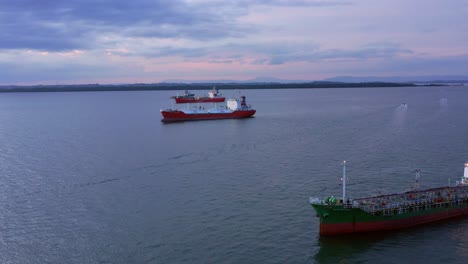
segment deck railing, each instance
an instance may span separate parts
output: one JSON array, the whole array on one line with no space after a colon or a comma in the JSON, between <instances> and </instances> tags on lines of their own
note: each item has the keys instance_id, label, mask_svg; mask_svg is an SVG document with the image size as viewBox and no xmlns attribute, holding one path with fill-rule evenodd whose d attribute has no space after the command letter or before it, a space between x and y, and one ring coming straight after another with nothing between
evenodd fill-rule
<instances>
[{"instance_id":1,"label":"deck railing","mask_svg":"<svg viewBox=\"0 0 468 264\"><path fill-rule=\"evenodd\" d=\"M340 205L346 209L357 208L374 215L395 215L409 212L413 212L443 207L446 208L453 206L468 204L468 186L459 186L457 187L447 187L431 189L423 191L413 191L400 194L396 194L377 196L352 200L344 203L340 198L328 197L325 199L311 197L309 200L311 204L324 205ZM335 201L332 203L329 201Z\"/></svg>"}]
</instances>

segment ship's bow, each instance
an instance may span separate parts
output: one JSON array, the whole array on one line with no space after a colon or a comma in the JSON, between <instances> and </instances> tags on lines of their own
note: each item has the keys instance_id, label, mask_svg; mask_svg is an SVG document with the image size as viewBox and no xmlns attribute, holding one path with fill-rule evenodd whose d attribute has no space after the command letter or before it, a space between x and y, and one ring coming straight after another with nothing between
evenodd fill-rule
<instances>
[{"instance_id":1,"label":"ship's bow","mask_svg":"<svg viewBox=\"0 0 468 264\"><path fill-rule=\"evenodd\" d=\"M347 207L340 204L328 204L324 202L320 199L311 197L309 200L312 207L313 207L320 222L320 235L329 235L348 234L354 232L354 213L355 213L352 209Z\"/></svg>"}]
</instances>

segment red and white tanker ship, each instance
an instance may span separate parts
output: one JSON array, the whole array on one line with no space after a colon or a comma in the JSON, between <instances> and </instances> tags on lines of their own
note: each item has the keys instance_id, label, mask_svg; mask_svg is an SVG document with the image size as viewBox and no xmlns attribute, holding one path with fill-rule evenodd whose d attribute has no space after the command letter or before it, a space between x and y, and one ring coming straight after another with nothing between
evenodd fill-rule
<instances>
[{"instance_id":1,"label":"red and white tanker ship","mask_svg":"<svg viewBox=\"0 0 468 264\"><path fill-rule=\"evenodd\" d=\"M232 119L252 117L256 112L256 110L252 109L251 106L246 104L246 100L245 96L241 96L241 100L235 99L228 99L226 106L217 107L215 103L215 107L210 109L205 109L205 107L200 106L196 106L191 108L183 109L172 109L160 110L163 117L161 121L166 123L170 122L187 121L203 120L222 119Z\"/></svg>"}]
</instances>

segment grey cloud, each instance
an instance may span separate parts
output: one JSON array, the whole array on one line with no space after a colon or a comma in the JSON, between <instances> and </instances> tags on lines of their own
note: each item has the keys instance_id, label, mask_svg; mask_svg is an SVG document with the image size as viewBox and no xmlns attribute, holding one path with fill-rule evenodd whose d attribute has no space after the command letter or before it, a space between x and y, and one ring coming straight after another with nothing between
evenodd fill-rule
<instances>
[{"instance_id":1,"label":"grey cloud","mask_svg":"<svg viewBox=\"0 0 468 264\"><path fill-rule=\"evenodd\" d=\"M391 74L394 75L405 75L409 73L412 75L458 75L465 75L468 67L468 54L457 56L429 57L417 57L405 58L397 57L380 61L378 64L368 65L364 63L357 65L353 63L348 64L344 64L339 68L342 70L333 69L332 73L336 75L346 75L367 76L374 75L379 76Z\"/></svg>"},{"instance_id":2,"label":"grey cloud","mask_svg":"<svg viewBox=\"0 0 468 264\"><path fill-rule=\"evenodd\" d=\"M166 24L159 25L155 24L147 25L142 25L129 28L123 33L128 36L158 38L178 38L200 40L209 40L228 37L241 37L256 31L254 28L246 26L236 25L231 25L227 23L221 24L217 23L217 20L210 23L198 24L188 24L184 26L164 25Z\"/></svg>"},{"instance_id":3,"label":"grey cloud","mask_svg":"<svg viewBox=\"0 0 468 264\"><path fill-rule=\"evenodd\" d=\"M352 50L327 50L316 54L312 54L310 57L311 60L332 59L360 59L381 58L385 58L385 57L389 58L395 56L399 54L412 54L413 52L408 49L393 48L379 47L368 47L360 49Z\"/></svg>"},{"instance_id":4,"label":"grey cloud","mask_svg":"<svg viewBox=\"0 0 468 264\"><path fill-rule=\"evenodd\" d=\"M240 16L247 14L250 6L329 6L350 4L346 1L302 0L280 0L264 1L260 0L220 1L214 1L197 4L190 4L181 0L41 0L0 0L0 49L34 49L48 51L58 51L76 49L90 49L106 43L98 43L98 38L104 34L114 34L124 37L165 38L178 38L199 40L216 39L230 37L242 37L248 34L255 33L256 29L249 25L241 25L235 20Z\"/></svg>"},{"instance_id":5,"label":"grey cloud","mask_svg":"<svg viewBox=\"0 0 468 264\"><path fill-rule=\"evenodd\" d=\"M365 60L375 58L391 58L403 54L413 54L413 50L401 48L396 44L379 44L381 45L371 44L354 50L342 50L338 49L322 50L317 50L313 52L305 52L301 54L285 54L281 55L273 54L269 63L270 64L275 65L293 61L307 61L309 62L325 60Z\"/></svg>"},{"instance_id":6,"label":"grey cloud","mask_svg":"<svg viewBox=\"0 0 468 264\"><path fill-rule=\"evenodd\" d=\"M210 60L209 63L225 64L231 64L235 61L229 60Z\"/></svg>"},{"instance_id":7,"label":"grey cloud","mask_svg":"<svg viewBox=\"0 0 468 264\"><path fill-rule=\"evenodd\" d=\"M468 68L468 54L457 56L429 57L418 57L398 59L394 59L390 60L386 63L384 63L375 70L378 71L381 67L385 70L399 72L418 72L423 69L425 72L441 74L466 74L466 70L464 70Z\"/></svg>"},{"instance_id":8,"label":"grey cloud","mask_svg":"<svg viewBox=\"0 0 468 264\"><path fill-rule=\"evenodd\" d=\"M217 38L242 34L247 28L241 28L226 19L220 14L211 12L202 5L198 6L191 6L182 1L176 0L141 0L137 1L117 0L84 0L52 1L22 0L10 1L0 0L0 49L33 49L53 51L86 48L91 48L96 45L96 38L103 34L112 33L121 35L160 38L166 38L175 37L193 39Z\"/></svg>"},{"instance_id":9,"label":"grey cloud","mask_svg":"<svg viewBox=\"0 0 468 264\"><path fill-rule=\"evenodd\" d=\"M93 22L98 25L124 26L142 21L148 21L160 23L177 24L186 24L201 19L197 10L189 10L187 6L181 1L160 0L156 1L148 0L129 1L119 0L82 0L54 1L20 0L12 1L4 0L0 2L1 10L5 13L11 13L19 17L26 17L43 21L67 22L80 21ZM36 22L33 19L30 23Z\"/></svg>"},{"instance_id":10,"label":"grey cloud","mask_svg":"<svg viewBox=\"0 0 468 264\"><path fill-rule=\"evenodd\" d=\"M267 64L276 65L297 61L305 61L310 62L328 60L365 60L375 58L391 58L403 54L413 54L413 50L402 48L398 43L371 43L353 50L331 49L322 50L319 45L312 43L294 43L267 43L245 44L229 44L218 48L227 51L234 51L245 55L242 57L248 57L248 54L255 54L264 57L255 60L251 62L252 64L263 65Z\"/></svg>"},{"instance_id":11,"label":"grey cloud","mask_svg":"<svg viewBox=\"0 0 468 264\"><path fill-rule=\"evenodd\" d=\"M245 6L252 5L258 5L281 6L312 6L321 7L332 6L349 5L353 4L349 1L342 1L338 0L334 1L328 0L243 0L241 1L236 1L237 4Z\"/></svg>"},{"instance_id":12,"label":"grey cloud","mask_svg":"<svg viewBox=\"0 0 468 264\"><path fill-rule=\"evenodd\" d=\"M251 64L262 65L270 64L277 65L297 61L305 61L310 62L328 60L366 60L376 58L392 58L399 55L406 54L415 54L412 50L400 47L399 43L371 43L356 49L351 50L333 49L320 49L319 45L312 43L291 43L264 43L244 44L234 43L211 47L207 46L194 48L191 47L187 48L182 47L176 48L170 46L148 50L142 50L122 53L114 52L112 53L125 56L165 57L174 56L184 57L188 59L206 57L213 61L221 61L225 60L234 61L247 61L248 58L252 58L252 54L256 57L261 57L250 62ZM226 54L226 57L220 57L213 54Z\"/></svg>"},{"instance_id":13,"label":"grey cloud","mask_svg":"<svg viewBox=\"0 0 468 264\"><path fill-rule=\"evenodd\" d=\"M180 48L164 47L166 48L161 48L150 52L146 51L142 53L134 54L126 54L129 55L141 55L147 57L162 57L177 56L181 56L187 58L194 58L206 56L209 52L208 49L204 48Z\"/></svg>"},{"instance_id":14,"label":"grey cloud","mask_svg":"<svg viewBox=\"0 0 468 264\"><path fill-rule=\"evenodd\" d=\"M128 77L138 77L143 71L142 69L134 65L116 64L103 62L90 64L77 61L71 61L59 64L51 64L46 61L42 62L28 63L24 63L27 59L20 58L20 60L11 62L0 62L0 70L1 74L0 84L14 84L20 82L62 82L69 83L70 80L74 80L108 78L115 78L117 75L119 78Z\"/></svg>"},{"instance_id":15,"label":"grey cloud","mask_svg":"<svg viewBox=\"0 0 468 264\"><path fill-rule=\"evenodd\" d=\"M264 59L257 59L252 62L252 64L256 65L260 65L269 64L271 63L271 59L267 59L263 58Z\"/></svg>"}]
</instances>

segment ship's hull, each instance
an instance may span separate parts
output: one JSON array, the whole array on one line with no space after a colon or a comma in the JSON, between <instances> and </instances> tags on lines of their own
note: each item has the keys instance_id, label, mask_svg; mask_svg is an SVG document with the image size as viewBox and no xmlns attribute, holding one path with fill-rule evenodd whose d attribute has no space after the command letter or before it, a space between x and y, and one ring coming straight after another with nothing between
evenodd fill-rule
<instances>
[{"instance_id":1,"label":"ship's hull","mask_svg":"<svg viewBox=\"0 0 468 264\"><path fill-rule=\"evenodd\" d=\"M320 205L312 204L317 213L317 215L320 219L320 234L325 236L334 235L367 232L393 230L405 228L419 225L468 214L468 202L464 201L463 203L454 204L446 203L441 203L432 205L426 208L414 208L412 212L400 213L390 211L385 215L382 213L378 215L374 215L357 208L347 208L341 205Z\"/></svg>"},{"instance_id":2,"label":"ship's hull","mask_svg":"<svg viewBox=\"0 0 468 264\"><path fill-rule=\"evenodd\" d=\"M215 98L207 97L174 97L175 101L177 104L184 103L212 103L223 102L225 101L225 97L213 97Z\"/></svg>"},{"instance_id":3,"label":"ship's hull","mask_svg":"<svg viewBox=\"0 0 468 264\"><path fill-rule=\"evenodd\" d=\"M225 112L217 112L211 113L207 112L193 113L186 113L182 111L172 110L167 111L160 111L163 117L161 121L166 123L170 122L191 121L202 120L227 119L246 118L251 117L255 114L256 110L240 110Z\"/></svg>"}]
</instances>

